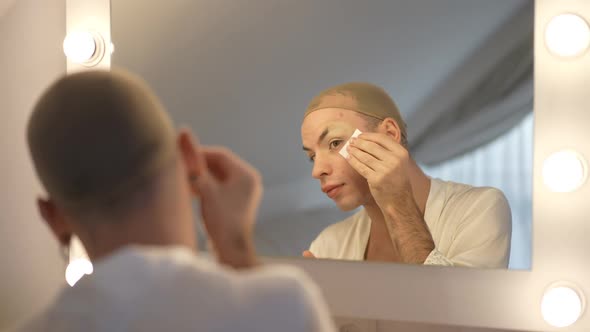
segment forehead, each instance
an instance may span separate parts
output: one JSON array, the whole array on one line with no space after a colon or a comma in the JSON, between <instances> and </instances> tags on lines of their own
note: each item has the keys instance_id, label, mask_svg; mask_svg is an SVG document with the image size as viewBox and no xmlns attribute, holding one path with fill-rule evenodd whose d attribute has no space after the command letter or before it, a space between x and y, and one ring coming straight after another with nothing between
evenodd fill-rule
<instances>
[{"instance_id":1,"label":"forehead","mask_svg":"<svg viewBox=\"0 0 590 332\"><path fill-rule=\"evenodd\" d=\"M317 97L312 101L307 109L313 111L323 109L335 109L339 108L344 109L355 110L359 108L359 104L358 101L354 95L347 91L340 91L336 90L334 91L328 92Z\"/></svg>"},{"instance_id":2,"label":"forehead","mask_svg":"<svg viewBox=\"0 0 590 332\"><path fill-rule=\"evenodd\" d=\"M303 140L310 139L316 139L321 133L324 130L328 127L338 126L358 128L359 127L364 127L364 119L356 112L350 110L337 108L328 108L315 111L306 116L301 126L301 134Z\"/></svg>"}]
</instances>

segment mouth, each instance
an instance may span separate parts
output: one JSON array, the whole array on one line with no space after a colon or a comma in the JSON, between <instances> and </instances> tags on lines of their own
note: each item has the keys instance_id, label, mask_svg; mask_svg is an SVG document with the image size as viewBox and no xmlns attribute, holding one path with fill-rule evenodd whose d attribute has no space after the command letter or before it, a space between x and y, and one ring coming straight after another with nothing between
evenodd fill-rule
<instances>
[{"instance_id":1,"label":"mouth","mask_svg":"<svg viewBox=\"0 0 590 332\"><path fill-rule=\"evenodd\" d=\"M326 193L328 197L332 198L336 197L341 190L343 184L338 184L340 185L332 185L326 186L322 188L322 191Z\"/></svg>"}]
</instances>

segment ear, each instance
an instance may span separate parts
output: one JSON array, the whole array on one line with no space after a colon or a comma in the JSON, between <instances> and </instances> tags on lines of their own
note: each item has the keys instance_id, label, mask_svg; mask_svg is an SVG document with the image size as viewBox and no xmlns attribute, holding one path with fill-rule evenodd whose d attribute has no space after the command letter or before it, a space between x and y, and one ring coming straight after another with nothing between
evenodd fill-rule
<instances>
[{"instance_id":1,"label":"ear","mask_svg":"<svg viewBox=\"0 0 590 332\"><path fill-rule=\"evenodd\" d=\"M194 195L199 195L196 185L194 185L194 180L201 175L205 170L204 160L200 153L198 142L191 133L189 129L181 129L178 138L177 143L186 171L186 176L190 183L191 189Z\"/></svg>"},{"instance_id":2,"label":"ear","mask_svg":"<svg viewBox=\"0 0 590 332\"><path fill-rule=\"evenodd\" d=\"M397 143L401 144L402 138L401 130L397 122L392 118L386 118L381 122L380 126L380 130L386 134L388 136L392 137Z\"/></svg>"},{"instance_id":3,"label":"ear","mask_svg":"<svg viewBox=\"0 0 590 332\"><path fill-rule=\"evenodd\" d=\"M38 198L37 203L38 209L41 216L49 227L54 235L61 244L66 246L69 245L71 237L73 232L63 213L60 210L55 203L55 202L50 199L46 199Z\"/></svg>"}]
</instances>

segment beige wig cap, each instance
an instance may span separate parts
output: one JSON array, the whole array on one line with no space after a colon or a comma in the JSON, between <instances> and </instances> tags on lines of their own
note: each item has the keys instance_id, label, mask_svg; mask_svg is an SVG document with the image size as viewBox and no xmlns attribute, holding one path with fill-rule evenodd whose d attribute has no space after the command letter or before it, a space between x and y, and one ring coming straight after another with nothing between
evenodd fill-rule
<instances>
[{"instance_id":1,"label":"beige wig cap","mask_svg":"<svg viewBox=\"0 0 590 332\"><path fill-rule=\"evenodd\" d=\"M27 127L28 144L36 171L44 187L52 198L70 208L81 211L99 206L110 206L111 202L124 199L175 157L175 131L171 121L157 97L141 79L125 71L87 71L64 76L51 85L40 98L34 108Z\"/></svg>"},{"instance_id":2,"label":"beige wig cap","mask_svg":"<svg viewBox=\"0 0 590 332\"><path fill-rule=\"evenodd\" d=\"M400 128L403 137L406 137L406 125L402 118L398 108L393 100L384 89L371 83L359 82L351 82L332 87L325 90L320 93L312 99L307 108L304 118L311 113L318 110L329 108L337 108L349 110L363 114L377 119L382 120L388 117L394 119Z\"/></svg>"}]
</instances>

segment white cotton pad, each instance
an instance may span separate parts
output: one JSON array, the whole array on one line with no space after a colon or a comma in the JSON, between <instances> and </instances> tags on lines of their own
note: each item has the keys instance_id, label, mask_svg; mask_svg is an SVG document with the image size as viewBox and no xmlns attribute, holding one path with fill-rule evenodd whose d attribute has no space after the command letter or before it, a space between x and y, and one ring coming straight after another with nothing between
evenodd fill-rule
<instances>
[{"instance_id":1,"label":"white cotton pad","mask_svg":"<svg viewBox=\"0 0 590 332\"><path fill-rule=\"evenodd\" d=\"M349 154L347 150L348 147L351 139L354 138L358 137L362 132L360 130L356 129L352 135L339 152L339 154L343 156L345 159L348 158Z\"/></svg>"}]
</instances>

